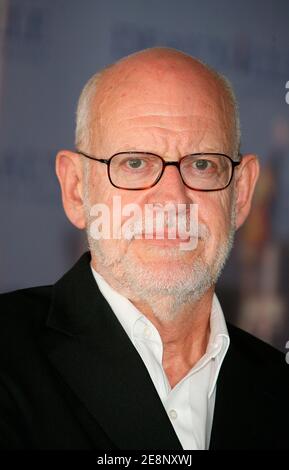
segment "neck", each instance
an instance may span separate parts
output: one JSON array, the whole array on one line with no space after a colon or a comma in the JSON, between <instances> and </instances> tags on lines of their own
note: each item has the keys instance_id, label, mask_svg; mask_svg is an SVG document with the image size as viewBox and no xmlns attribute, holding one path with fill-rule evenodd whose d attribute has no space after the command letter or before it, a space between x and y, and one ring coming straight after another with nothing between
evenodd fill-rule
<instances>
[{"instance_id":1,"label":"neck","mask_svg":"<svg viewBox=\"0 0 289 470\"><path fill-rule=\"evenodd\" d=\"M164 309L156 316L149 305L141 301L133 301L134 305L152 322L159 332L163 345L163 355L162 364L170 383L172 387L176 385L201 358L205 354L210 334L210 318L214 288L214 286L205 293L201 299L181 306L174 313L174 318L171 320L160 320L166 317L168 299L162 299L157 302L158 308Z\"/></svg>"}]
</instances>

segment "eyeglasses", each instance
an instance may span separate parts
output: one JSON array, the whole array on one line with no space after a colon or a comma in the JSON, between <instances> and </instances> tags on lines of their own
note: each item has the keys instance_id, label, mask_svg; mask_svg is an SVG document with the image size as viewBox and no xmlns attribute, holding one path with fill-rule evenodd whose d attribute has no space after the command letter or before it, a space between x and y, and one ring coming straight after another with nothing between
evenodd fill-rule
<instances>
[{"instance_id":1,"label":"eyeglasses","mask_svg":"<svg viewBox=\"0 0 289 470\"><path fill-rule=\"evenodd\" d=\"M77 150L76 153L93 160L103 163L107 165L108 178L113 186L120 189L133 190L142 190L150 188L157 184L164 172L166 166L173 166L177 167L181 176L184 185L193 190L206 191L215 191L225 189L230 183L232 179L235 167L241 163L242 156L239 153L240 161L235 161L225 154L217 153L197 153L185 156L178 161L166 161L158 155L148 152L131 151L116 153L108 159L98 158Z\"/></svg>"}]
</instances>

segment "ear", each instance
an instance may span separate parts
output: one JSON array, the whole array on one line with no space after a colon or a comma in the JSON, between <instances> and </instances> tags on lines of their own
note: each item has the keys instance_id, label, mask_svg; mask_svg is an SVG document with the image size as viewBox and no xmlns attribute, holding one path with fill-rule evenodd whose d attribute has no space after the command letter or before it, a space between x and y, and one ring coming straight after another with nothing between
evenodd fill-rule
<instances>
[{"instance_id":1,"label":"ear","mask_svg":"<svg viewBox=\"0 0 289 470\"><path fill-rule=\"evenodd\" d=\"M245 221L250 211L253 196L256 183L258 179L260 169L258 159L256 155L251 154L247 154L243 156L242 161L239 167L237 167L235 184L236 194L236 229L238 229Z\"/></svg>"},{"instance_id":2,"label":"ear","mask_svg":"<svg viewBox=\"0 0 289 470\"><path fill-rule=\"evenodd\" d=\"M61 187L63 207L68 218L77 228L82 229L86 227L85 214L83 202L83 167L81 157L76 153L66 150L61 150L56 157L56 165L55 167L57 176Z\"/></svg>"}]
</instances>

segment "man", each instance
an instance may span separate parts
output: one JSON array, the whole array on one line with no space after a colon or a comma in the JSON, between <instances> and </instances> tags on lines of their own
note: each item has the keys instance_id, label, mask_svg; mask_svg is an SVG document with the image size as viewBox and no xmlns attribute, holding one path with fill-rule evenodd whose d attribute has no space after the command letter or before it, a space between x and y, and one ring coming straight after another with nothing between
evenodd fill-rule
<instances>
[{"instance_id":1,"label":"man","mask_svg":"<svg viewBox=\"0 0 289 470\"><path fill-rule=\"evenodd\" d=\"M77 112L76 151L60 151L57 156L56 169L62 192L62 199L66 215L76 227L87 230L90 250L53 286L33 288L2 295L1 303L1 410L0 439L2 448L67 449L267 449L288 448L288 367L282 354L248 334L226 323L221 307L214 293L216 281L231 249L234 233L243 223L248 215L259 169L256 155L239 153L240 135L236 103L228 82L213 70L189 56L175 50L155 47L126 57L93 77L82 91ZM128 221L132 204L141 211ZM181 228L174 238L170 232L177 222ZM100 208L105 212L99 225ZM114 209L116 201L124 210Z\"/></svg>"}]
</instances>

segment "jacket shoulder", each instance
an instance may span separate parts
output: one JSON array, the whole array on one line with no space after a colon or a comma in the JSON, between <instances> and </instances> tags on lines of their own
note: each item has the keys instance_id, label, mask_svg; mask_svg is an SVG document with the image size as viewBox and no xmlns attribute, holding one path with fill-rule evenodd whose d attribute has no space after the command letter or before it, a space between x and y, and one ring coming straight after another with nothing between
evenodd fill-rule
<instances>
[{"instance_id":1,"label":"jacket shoulder","mask_svg":"<svg viewBox=\"0 0 289 470\"><path fill-rule=\"evenodd\" d=\"M52 286L40 286L36 287L26 288L0 294L0 329L5 335L5 330L10 327L12 327L14 331L19 330L24 327L25 328L38 325L43 322L47 315L51 300Z\"/></svg>"},{"instance_id":2,"label":"jacket shoulder","mask_svg":"<svg viewBox=\"0 0 289 470\"><path fill-rule=\"evenodd\" d=\"M280 364L280 361L285 362L285 355L280 351L269 344L256 337L249 333L231 324L227 324L230 337L234 345L234 348L244 355L249 359L262 364L267 363Z\"/></svg>"},{"instance_id":3,"label":"jacket shoulder","mask_svg":"<svg viewBox=\"0 0 289 470\"><path fill-rule=\"evenodd\" d=\"M278 399L282 404L286 403L286 412L288 417L289 412L288 405L289 383L289 363L287 365L285 353L281 352L270 345L250 334L234 326L228 326L235 365L238 364L239 374L243 374L244 379L249 380L250 376L253 382L259 389L266 390L267 394ZM285 414L285 407L283 411Z\"/></svg>"}]
</instances>

